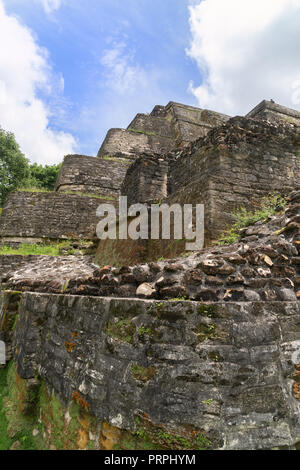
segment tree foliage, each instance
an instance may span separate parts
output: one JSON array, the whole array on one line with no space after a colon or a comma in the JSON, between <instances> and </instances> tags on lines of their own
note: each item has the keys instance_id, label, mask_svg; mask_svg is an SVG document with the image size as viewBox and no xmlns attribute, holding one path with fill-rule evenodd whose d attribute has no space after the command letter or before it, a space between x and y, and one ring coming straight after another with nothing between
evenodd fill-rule
<instances>
[{"instance_id":1,"label":"tree foliage","mask_svg":"<svg viewBox=\"0 0 300 470\"><path fill-rule=\"evenodd\" d=\"M57 178L61 165L62 164L54 165L50 165L42 166L35 163L30 165L31 181L31 185L38 188L45 189L50 191L54 190Z\"/></svg>"},{"instance_id":2,"label":"tree foliage","mask_svg":"<svg viewBox=\"0 0 300 470\"><path fill-rule=\"evenodd\" d=\"M23 185L26 186L30 183L30 171L29 162L21 152L13 134L9 132L7 132L0 128L0 205L3 205L5 198L10 191L14 190Z\"/></svg>"},{"instance_id":3,"label":"tree foliage","mask_svg":"<svg viewBox=\"0 0 300 470\"><path fill-rule=\"evenodd\" d=\"M43 166L36 163L30 164L27 158L23 155L18 144L15 139L15 135L0 128L0 207L3 205L8 193L21 188L34 188L43 189L51 191L55 189L55 184L61 164L55 165L49 165Z\"/></svg>"}]
</instances>

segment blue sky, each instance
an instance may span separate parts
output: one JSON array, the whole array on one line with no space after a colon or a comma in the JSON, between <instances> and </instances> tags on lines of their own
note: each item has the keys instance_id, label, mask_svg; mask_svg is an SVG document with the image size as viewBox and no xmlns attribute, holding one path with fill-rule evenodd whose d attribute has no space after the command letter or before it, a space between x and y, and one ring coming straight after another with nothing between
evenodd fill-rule
<instances>
[{"instance_id":1,"label":"blue sky","mask_svg":"<svg viewBox=\"0 0 300 470\"><path fill-rule=\"evenodd\" d=\"M48 50L47 62L51 65L52 73L58 77L63 77L64 85L63 92L56 86L50 95L39 92L41 98L55 111L48 124L53 130L62 129L76 138L76 152L91 155L95 155L108 129L112 127L126 127L137 112L150 112L155 104L166 104L171 100L197 105L196 97L187 89L191 78L199 79L199 71L194 60L188 57L185 52L190 40L188 2L184 0L106 0L69 1L63 2L59 8L49 13L45 12L42 3L29 0L9 0L4 2L7 15L14 15L33 32L37 43Z\"/></svg>"},{"instance_id":2,"label":"blue sky","mask_svg":"<svg viewBox=\"0 0 300 470\"><path fill-rule=\"evenodd\" d=\"M0 40L5 46L0 48L0 126L14 132L22 150L30 160L45 164L60 162L66 153L77 153L95 155L108 129L112 127L126 127L137 112L150 112L155 104L166 104L170 101L177 101L234 115L246 113L261 100L273 98L278 102L297 109L300 107L300 58L299 54L300 26L300 0L196 0L57 0L0 0Z\"/></svg>"}]
</instances>

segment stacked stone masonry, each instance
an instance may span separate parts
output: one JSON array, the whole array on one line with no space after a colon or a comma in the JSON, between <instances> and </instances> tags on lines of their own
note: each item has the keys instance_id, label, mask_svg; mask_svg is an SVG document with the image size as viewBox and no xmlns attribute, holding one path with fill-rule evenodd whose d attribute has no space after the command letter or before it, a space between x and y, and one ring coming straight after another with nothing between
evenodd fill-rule
<instances>
[{"instance_id":1,"label":"stacked stone masonry","mask_svg":"<svg viewBox=\"0 0 300 470\"><path fill-rule=\"evenodd\" d=\"M22 295L19 316L13 340L13 350L19 376L29 380L39 375L66 406L76 397L100 423L105 422L120 429L134 433L151 431L178 437L175 449L186 448L186 444L178 444L199 435L206 439L208 448L230 450L292 448L300 441L300 402L294 395L295 376L300 363L298 326L300 319L299 302L256 302L244 304L233 302L211 306L195 302L186 303L166 302L27 293Z\"/></svg>"},{"instance_id":2,"label":"stacked stone masonry","mask_svg":"<svg viewBox=\"0 0 300 470\"><path fill-rule=\"evenodd\" d=\"M0 220L0 237L23 237L24 239L32 237L37 237L57 240L60 239L92 239L96 238L96 228L97 222L96 211L100 203L107 200L94 197L81 196L74 194L66 194L55 192L51 193L29 192L16 192L8 195ZM113 201L110 200L106 202L112 203Z\"/></svg>"},{"instance_id":3,"label":"stacked stone masonry","mask_svg":"<svg viewBox=\"0 0 300 470\"><path fill-rule=\"evenodd\" d=\"M206 214L205 239L207 244L217 240L226 227L234 221L232 213L239 206L253 207L262 196L272 191L286 193L294 187L300 179L299 140L299 112L265 101L248 115L256 118L234 118L210 111L171 102L166 106L156 106L150 114L138 114L127 129L111 129L98 154L100 158L76 155L70 155L65 158L56 185L56 195L37 193L16 193L8 197L0 221L0 237L49 238L89 238L94 236L97 223L96 211L97 201L89 196L94 195L114 203L121 192L129 197L130 202L159 201L196 204L205 203ZM266 117L267 110L273 113ZM282 116L292 118L282 120Z\"/></svg>"},{"instance_id":4,"label":"stacked stone masonry","mask_svg":"<svg viewBox=\"0 0 300 470\"><path fill-rule=\"evenodd\" d=\"M208 136L191 144L172 160L169 157L170 167L168 178L168 202L189 203L204 203L206 211L206 241L217 240L225 229L235 221L233 213L242 206L253 211L263 197L273 193L278 193L284 196L300 183L300 140L298 131L291 125L273 124L262 121L243 118L233 118L224 125L211 131Z\"/></svg>"},{"instance_id":5,"label":"stacked stone masonry","mask_svg":"<svg viewBox=\"0 0 300 470\"><path fill-rule=\"evenodd\" d=\"M167 158L162 158L158 155L154 154L141 155L131 166L128 170L121 189L121 194L128 197L128 205L137 204L135 203L157 202L161 201L168 196L168 181L169 163Z\"/></svg>"},{"instance_id":6,"label":"stacked stone masonry","mask_svg":"<svg viewBox=\"0 0 300 470\"><path fill-rule=\"evenodd\" d=\"M183 105L178 103L170 102L166 107L160 106L155 107L151 114L138 114L131 123L126 130L122 129L111 129L108 133L98 153L99 157L106 155L122 156L135 159L139 154L152 152L161 154L170 151L207 134L213 128L225 123L229 118L229 116L207 110L203 110L190 106Z\"/></svg>"},{"instance_id":7,"label":"stacked stone masonry","mask_svg":"<svg viewBox=\"0 0 300 470\"><path fill-rule=\"evenodd\" d=\"M285 123L289 123L293 125L300 126L300 112L280 105L272 101L268 101L264 100L251 111L246 117L258 119L267 120L271 122Z\"/></svg>"},{"instance_id":8,"label":"stacked stone masonry","mask_svg":"<svg viewBox=\"0 0 300 470\"><path fill-rule=\"evenodd\" d=\"M271 191L281 192L289 200L285 211L241 231L239 241L229 246L212 246L188 256L127 266L97 266L89 256L25 257L5 256L0 258L0 282L5 290L0 293L0 339L7 343L7 359L14 358L19 378L30 382L39 376L67 408L75 400L95 418L102 430L111 429L117 437L123 433L165 439L163 448L186 449L202 447L221 450L295 449L300 447L300 197L299 134L297 113L264 101L254 112L254 117L232 118L172 103L166 106L156 106L150 115L138 115L126 131L118 131L124 138L117 150L111 132L111 153L106 153L108 140L100 153L103 158L72 156L66 158L54 193L14 193L9 196L0 219L0 236L16 238L93 238L95 234L95 213L100 201L111 202L120 190L129 197L130 202L204 202L206 206L207 237L214 238L232 220L231 211L241 205L251 208ZM106 182L105 163L119 161L111 167L113 182ZM61 192L71 186L70 192L93 193L94 197ZM123 159L133 160L126 175ZM283 121L282 116L291 116L293 120ZM82 168L73 174L73 170L82 163ZM160 123L160 135L154 123Z\"/></svg>"},{"instance_id":9,"label":"stacked stone masonry","mask_svg":"<svg viewBox=\"0 0 300 470\"><path fill-rule=\"evenodd\" d=\"M8 281L8 287L13 290L60 293L67 280L66 292L73 295L111 296L129 298L137 297L159 299L180 299L210 302L236 301L240 302L263 301L295 301L300 298L300 191L291 194L289 204L285 214L274 217L266 224L259 223L246 229L242 235L241 241L229 246L214 247L200 251L189 257L163 261L128 267L124 266L120 268L109 266L98 268L85 277L67 277L65 264L61 269L57 266L54 273L43 260L24 267L14 272ZM72 273L72 260L68 271ZM39 271L39 278L35 275Z\"/></svg>"},{"instance_id":10,"label":"stacked stone masonry","mask_svg":"<svg viewBox=\"0 0 300 470\"><path fill-rule=\"evenodd\" d=\"M289 204L284 214L274 217L266 224L258 223L244 230L241 241L231 246L207 249L186 258L117 269L109 266L97 268L88 260L79 262L77 257L56 258L35 260L5 278L6 287L13 290L2 293L0 320L1 328L0 338L6 341L8 354L15 360L19 377L29 382L38 376L46 382L49 392L56 394L67 408L74 398L100 423L104 423L119 436L123 433L157 436L167 435L175 449L198 448L196 436L206 448L228 450L294 449L299 447L300 431L299 371L300 367L299 331L300 311L300 191L294 191L289 198ZM13 331L5 329L9 323L16 324Z\"/></svg>"},{"instance_id":11,"label":"stacked stone masonry","mask_svg":"<svg viewBox=\"0 0 300 470\"><path fill-rule=\"evenodd\" d=\"M100 159L93 157L78 155L68 155L65 158L56 183L56 191L61 192L75 192L85 194L95 194L112 198L117 198L120 192L120 189L128 169L132 162L131 160L116 158L104 158Z\"/></svg>"},{"instance_id":12,"label":"stacked stone masonry","mask_svg":"<svg viewBox=\"0 0 300 470\"><path fill-rule=\"evenodd\" d=\"M274 193L279 193L285 197L300 181L300 140L297 128L286 124L274 124L259 120L237 117L229 120L226 124L213 130L206 136L186 146L183 150L170 153L163 157L143 155L128 169L121 191L123 195L127 195L131 204L141 202L161 202L187 204L205 204L205 239L207 243L218 239L227 227L234 223L234 212L242 206L250 210L255 209L264 196Z\"/></svg>"}]
</instances>

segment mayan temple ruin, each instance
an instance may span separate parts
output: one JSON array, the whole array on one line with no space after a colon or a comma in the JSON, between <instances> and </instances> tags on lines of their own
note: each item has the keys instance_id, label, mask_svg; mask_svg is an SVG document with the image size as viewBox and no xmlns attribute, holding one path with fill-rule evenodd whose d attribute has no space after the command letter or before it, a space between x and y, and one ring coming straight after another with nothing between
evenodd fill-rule
<instances>
[{"instance_id":1,"label":"mayan temple ruin","mask_svg":"<svg viewBox=\"0 0 300 470\"><path fill-rule=\"evenodd\" d=\"M8 194L0 218L0 244L15 247L25 244L46 244L68 241L71 249L56 256L34 255L0 255L0 340L6 345L6 362L10 362L10 381L14 394L10 414L31 422L34 430L40 425L41 448L120 450L190 449L239 450L300 449L300 113L265 99L245 116L231 116L174 102L155 106L151 114L138 114L126 129L109 129L96 156L66 155L53 192L16 191ZM129 204L204 204L205 220L203 250L185 253L185 240L122 240L99 240L95 231L99 220L96 214L99 204L113 204L118 211L119 196L127 196ZM273 215L241 229L238 238L227 244L219 243L222 236L234 223L236 210L256 211L264 198L276 195L286 202Z\"/></svg>"}]
</instances>

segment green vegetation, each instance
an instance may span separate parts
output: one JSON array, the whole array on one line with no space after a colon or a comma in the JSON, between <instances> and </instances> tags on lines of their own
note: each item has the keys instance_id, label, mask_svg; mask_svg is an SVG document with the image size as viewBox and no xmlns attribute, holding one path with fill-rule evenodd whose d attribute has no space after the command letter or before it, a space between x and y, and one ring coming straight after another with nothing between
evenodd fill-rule
<instances>
[{"instance_id":1,"label":"green vegetation","mask_svg":"<svg viewBox=\"0 0 300 470\"><path fill-rule=\"evenodd\" d=\"M6 450L10 448L13 443L12 438L8 436L7 429L8 423L6 418L5 411L5 406L4 402L7 394L7 374L8 368L0 368L0 450Z\"/></svg>"},{"instance_id":2,"label":"green vegetation","mask_svg":"<svg viewBox=\"0 0 300 470\"><path fill-rule=\"evenodd\" d=\"M88 197L93 198L104 200L116 200L117 196L105 195L100 195L93 193L84 193L76 191L64 191L61 193L65 194L76 195L84 197Z\"/></svg>"},{"instance_id":3,"label":"green vegetation","mask_svg":"<svg viewBox=\"0 0 300 470\"><path fill-rule=\"evenodd\" d=\"M128 131L140 134L144 134L146 135L153 136L158 135L154 132L144 131L131 128L130 128L126 130L128 130Z\"/></svg>"},{"instance_id":4,"label":"green vegetation","mask_svg":"<svg viewBox=\"0 0 300 470\"><path fill-rule=\"evenodd\" d=\"M21 450L46 450L53 448L59 450L94 449L94 442L89 439L89 433L96 433L96 419L92 416L73 399L66 414L67 410L54 394L50 395L44 382L38 379L33 387L29 382L20 378L17 373L13 361L5 368L0 369L0 450L16 449Z\"/></svg>"},{"instance_id":5,"label":"green vegetation","mask_svg":"<svg viewBox=\"0 0 300 470\"><path fill-rule=\"evenodd\" d=\"M262 202L258 208L254 211L247 211L244 207L240 209L233 214L236 219L235 223L227 232L223 233L218 243L220 245L229 245L234 243L238 241L240 237L240 231L251 225L252 225L259 221L266 222L268 218L275 215L281 211L287 206L287 202L281 195L277 194L273 194L263 198Z\"/></svg>"},{"instance_id":6,"label":"green vegetation","mask_svg":"<svg viewBox=\"0 0 300 470\"><path fill-rule=\"evenodd\" d=\"M159 439L165 442L169 446L174 446L175 448L181 446L185 449L198 450L204 450L208 448L210 444L210 442L205 436L200 433L192 439L189 439L179 436L172 435L162 431L159 431L158 435Z\"/></svg>"},{"instance_id":7,"label":"green vegetation","mask_svg":"<svg viewBox=\"0 0 300 470\"><path fill-rule=\"evenodd\" d=\"M126 431L122 433L119 444L114 446L114 450L206 450L210 448L212 444L208 438L198 430L192 430L191 432L187 432L175 434L168 432L160 426L156 426L152 423L143 423L139 417L136 417L135 420L137 428L135 432L130 432Z\"/></svg>"},{"instance_id":8,"label":"green vegetation","mask_svg":"<svg viewBox=\"0 0 300 470\"><path fill-rule=\"evenodd\" d=\"M138 328L137 333L139 337L141 336L148 335L152 335L153 333L153 331L149 328L143 327L145 326L142 326Z\"/></svg>"},{"instance_id":9,"label":"green vegetation","mask_svg":"<svg viewBox=\"0 0 300 470\"><path fill-rule=\"evenodd\" d=\"M179 433L171 433L169 432L161 426L157 426L152 423L142 421L141 417L135 416L136 430L134 433L124 432L120 443L121 444L115 447L116 449L131 450L206 450L210 448L212 444L206 436L198 430L190 430L190 432Z\"/></svg>"},{"instance_id":10,"label":"green vegetation","mask_svg":"<svg viewBox=\"0 0 300 470\"><path fill-rule=\"evenodd\" d=\"M26 187L20 187L16 189L17 191L22 192L39 193L47 193L51 192L50 190L42 188L40 188L33 186L30 186Z\"/></svg>"},{"instance_id":11,"label":"green vegetation","mask_svg":"<svg viewBox=\"0 0 300 470\"><path fill-rule=\"evenodd\" d=\"M70 242L67 241L54 244L27 244L25 243L15 248L4 245L0 245L0 255L21 255L25 256L32 255L58 256L60 254L60 250L68 246ZM74 249L67 250L69 255L74 254L76 250Z\"/></svg>"},{"instance_id":12,"label":"green vegetation","mask_svg":"<svg viewBox=\"0 0 300 470\"><path fill-rule=\"evenodd\" d=\"M121 162L127 164L132 164L132 160L128 159L115 157L109 155L105 155L100 157L100 158L105 160L112 161Z\"/></svg>"},{"instance_id":13,"label":"green vegetation","mask_svg":"<svg viewBox=\"0 0 300 470\"><path fill-rule=\"evenodd\" d=\"M21 152L13 134L5 131L0 128L0 205L3 205L6 197L9 192L14 190L22 185L28 185L30 181L30 173L29 162Z\"/></svg>"},{"instance_id":14,"label":"green vegetation","mask_svg":"<svg viewBox=\"0 0 300 470\"><path fill-rule=\"evenodd\" d=\"M112 321L108 322L107 327L107 331L108 335L109 335L124 342L131 344L133 343L133 336L135 332L136 329L130 318L125 318L120 319L115 322Z\"/></svg>"},{"instance_id":15,"label":"green vegetation","mask_svg":"<svg viewBox=\"0 0 300 470\"><path fill-rule=\"evenodd\" d=\"M51 191L54 189L59 170L62 164L49 166L49 165L44 166L35 164L30 164L27 158L23 154L13 134L0 128L0 204L2 207L9 192L14 191L20 188L32 188L35 190L42 190Z\"/></svg>"},{"instance_id":16,"label":"green vegetation","mask_svg":"<svg viewBox=\"0 0 300 470\"><path fill-rule=\"evenodd\" d=\"M203 399L202 404L207 405L211 405L213 403L213 399L207 399L209 400L204 400Z\"/></svg>"},{"instance_id":17,"label":"green vegetation","mask_svg":"<svg viewBox=\"0 0 300 470\"><path fill-rule=\"evenodd\" d=\"M207 325L200 323L197 327L195 331L199 343L203 342L207 339L214 339L216 335L216 330L217 326L215 324Z\"/></svg>"},{"instance_id":18,"label":"green vegetation","mask_svg":"<svg viewBox=\"0 0 300 470\"><path fill-rule=\"evenodd\" d=\"M39 189L45 189L43 190L53 191L55 188L56 181L62 164L54 165L50 165L42 166L35 163L30 165L31 183L32 186Z\"/></svg>"},{"instance_id":19,"label":"green vegetation","mask_svg":"<svg viewBox=\"0 0 300 470\"><path fill-rule=\"evenodd\" d=\"M202 316L212 317L216 315L217 311L217 307L216 305L212 305L206 304L208 305L202 305L197 308L197 313Z\"/></svg>"},{"instance_id":20,"label":"green vegetation","mask_svg":"<svg viewBox=\"0 0 300 470\"><path fill-rule=\"evenodd\" d=\"M68 409L64 407L54 393L50 394L44 381L37 377L34 383L21 379L17 373L14 363L12 362L5 368L0 369L0 450L16 449L25 450L46 450L50 449L65 450L85 449L90 450L94 448L97 441L96 437L99 431L96 418L89 413L89 404L84 400L79 392L75 391ZM136 415L135 420L136 431L121 431L108 425L108 430L117 437L118 443L114 445L114 449L131 450L166 450L170 449L179 450L205 450L211 447L211 443L207 436L197 429L179 430L171 433L162 425L158 426L148 420L144 421ZM136 365L131 368L131 372L137 379L145 382L151 379L157 371L152 367L144 367ZM208 405L213 400L207 400Z\"/></svg>"},{"instance_id":21,"label":"green vegetation","mask_svg":"<svg viewBox=\"0 0 300 470\"><path fill-rule=\"evenodd\" d=\"M0 450L9 450L16 442L18 450L37 450L37 444L32 434L33 429L40 430L39 424L34 413L31 414L32 408L30 407L36 398L35 392L31 391L25 398L26 393L25 389L19 383L20 391L25 403L27 399L27 408L23 408L24 413L21 413L18 407L16 378L16 374L13 362L9 366L0 369Z\"/></svg>"},{"instance_id":22,"label":"green vegetation","mask_svg":"<svg viewBox=\"0 0 300 470\"><path fill-rule=\"evenodd\" d=\"M135 365L130 368L132 374L135 379L144 383L148 382L149 381L154 377L156 373L156 369L153 367L147 367L136 365Z\"/></svg>"}]
</instances>

